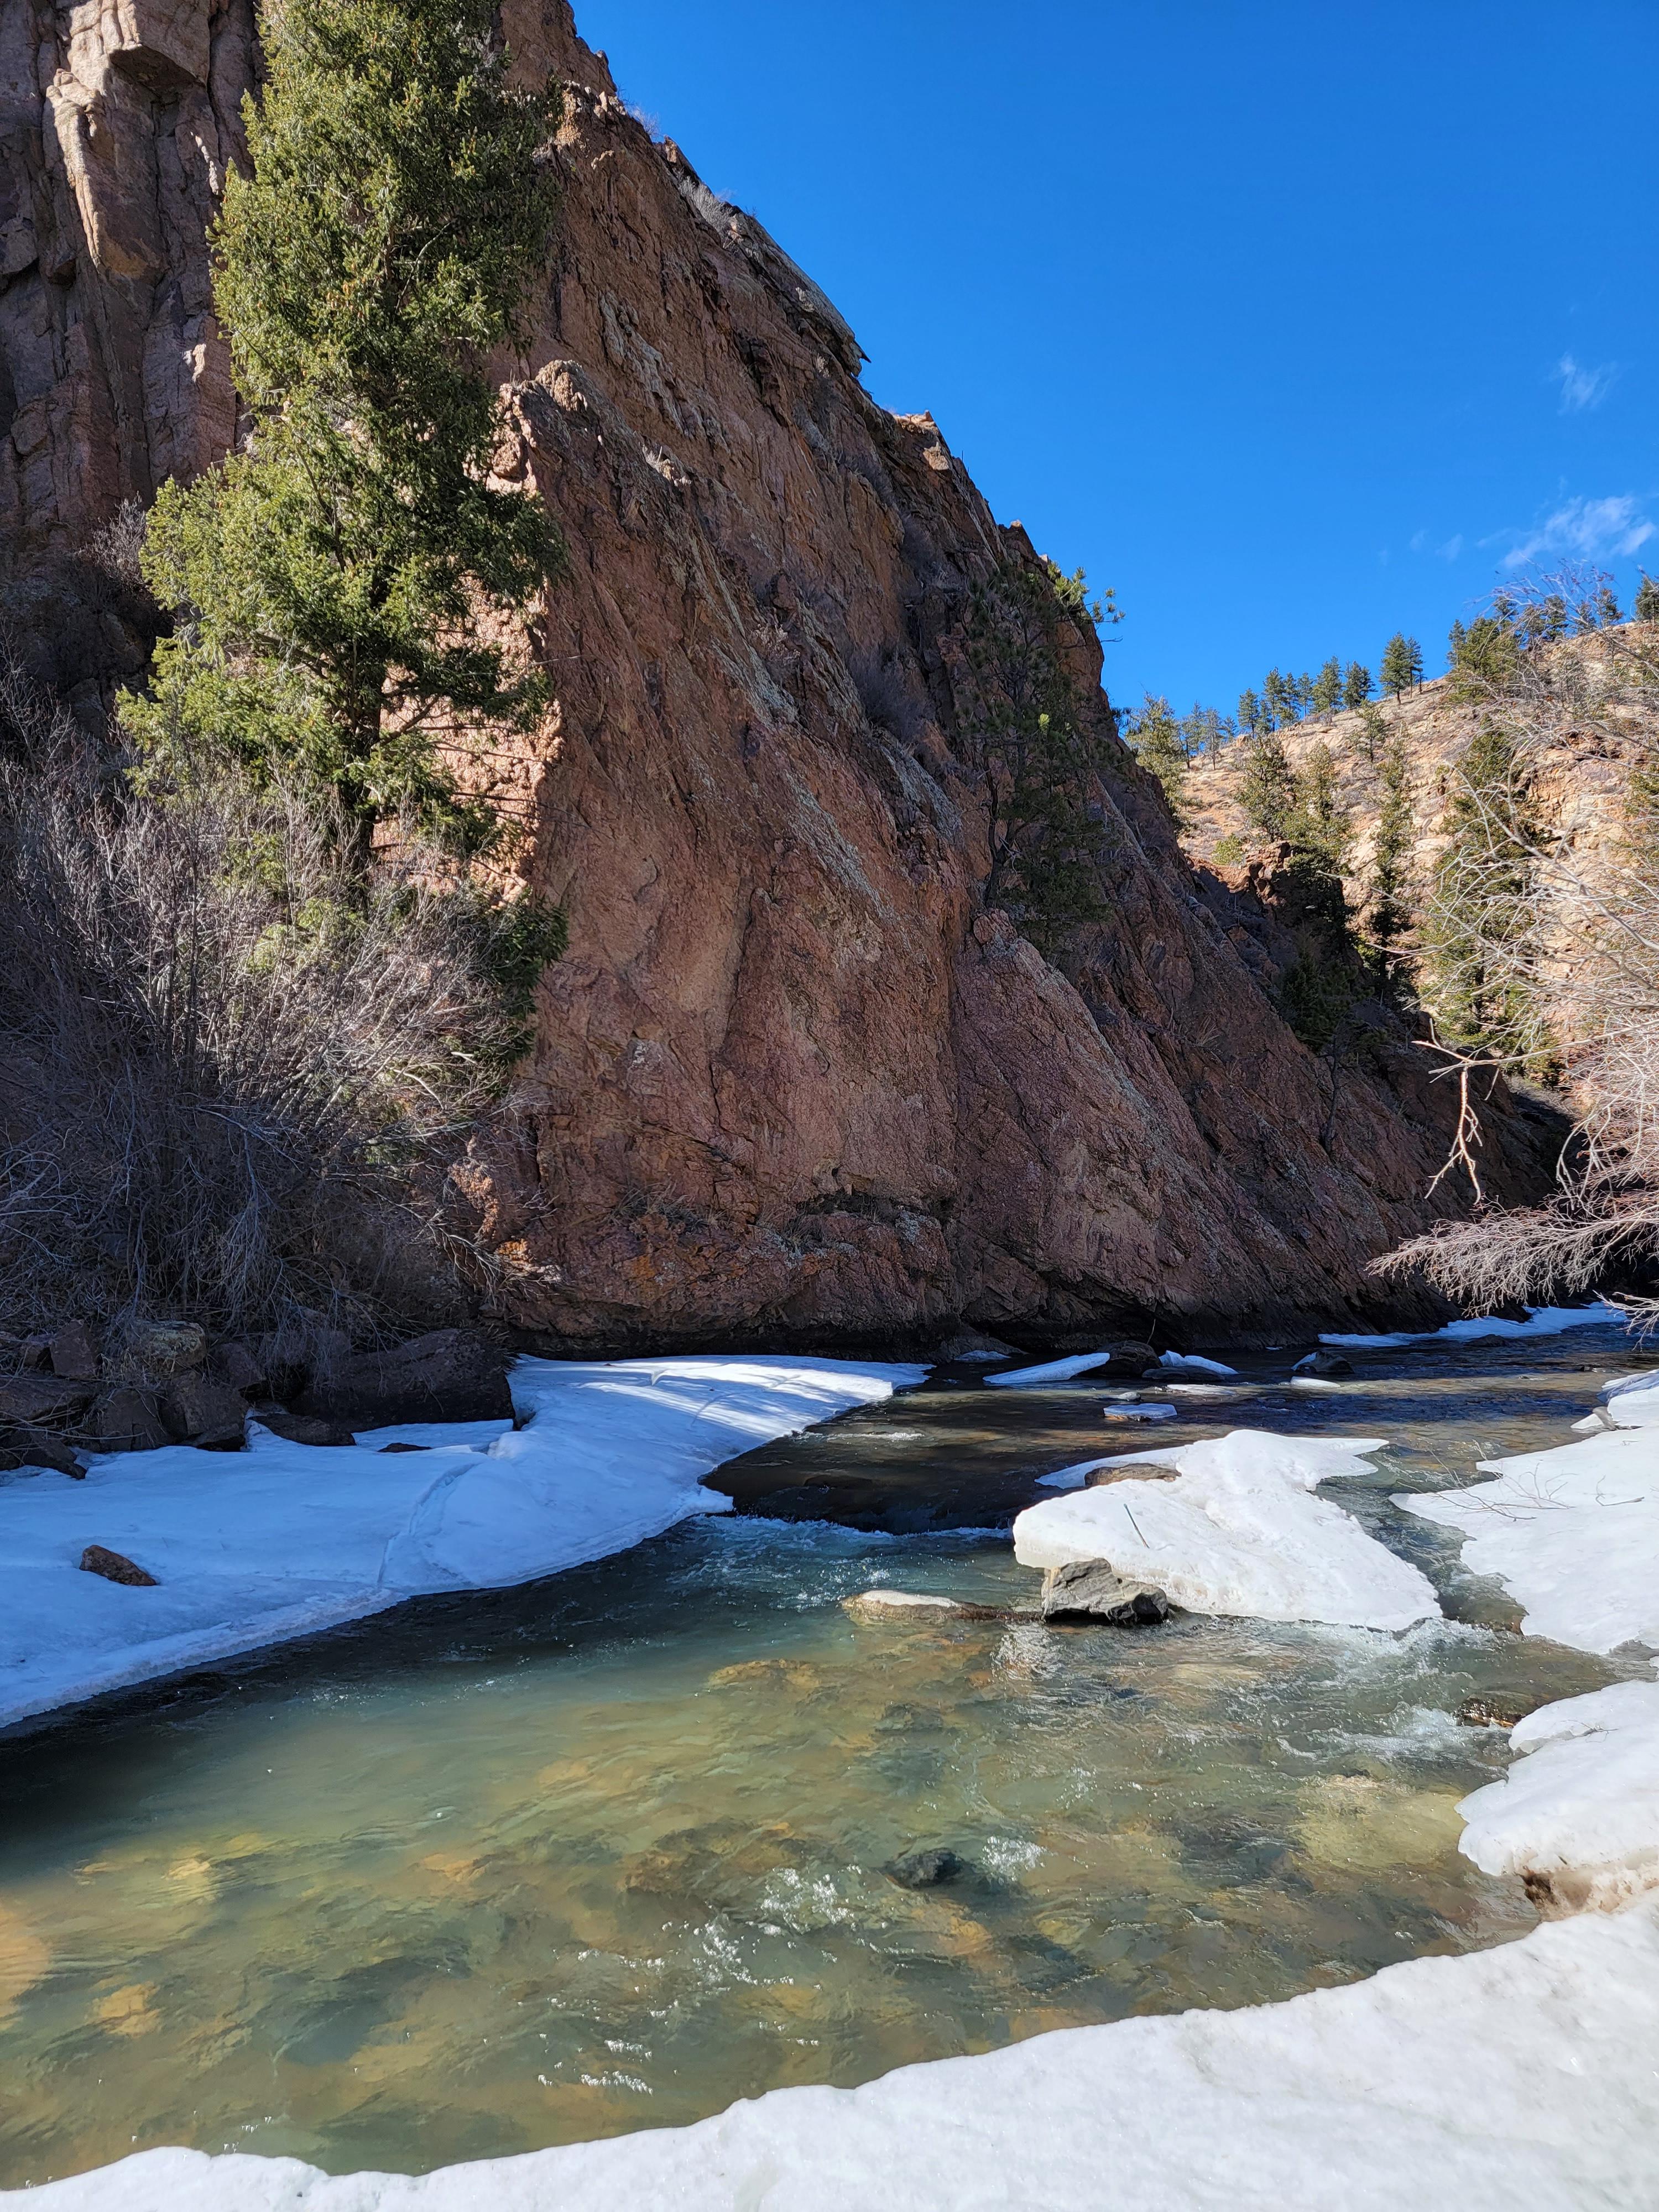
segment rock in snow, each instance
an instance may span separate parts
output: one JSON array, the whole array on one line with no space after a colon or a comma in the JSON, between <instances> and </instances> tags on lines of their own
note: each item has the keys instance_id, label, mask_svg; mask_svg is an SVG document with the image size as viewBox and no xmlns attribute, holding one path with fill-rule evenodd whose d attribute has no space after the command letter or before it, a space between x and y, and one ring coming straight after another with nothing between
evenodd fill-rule
<instances>
[{"instance_id":1,"label":"rock in snow","mask_svg":"<svg viewBox=\"0 0 1659 2212\"><path fill-rule=\"evenodd\" d=\"M1176 1481L1125 1480L1072 1492L1028 1509L1014 1522L1015 1557L1026 1566L1049 1570L1084 1561L1103 1560L1135 1583L1156 1585L1178 1607L1200 1613L1401 1630L1439 1613L1434 1591L1422 1573L1371 1538L1342 1507L1308 1494L1322 1480L1370 1473L1362 1455L1382 1448L1382 1440L1293 1438L1244 1430L1177 1449L1123 1455L1109 1464L1151 1463L1176 1468Z\"/></svg>"},{"instance_id":2,"label":"rock in snow","mask_svg":"<svg viewBox=\"0 0 1659 2212\"><path fill-rule=\"evenodd\" d=\"M150 2150L101 2171L0 2198L25 2212L858 2212L890 2203L908 2212L1053 2212L1053 2208L1154 2205L1176 2212L1630 2212L1654 2204L1654 2144L1659 2136L1659 1907L1643 1905L1542 1926L1523 1940L1479 1954L1398 1964L1362 1983L1264 2007L1174 2014L1043 2034L998 2051L905 2068L854 2090L814 2087L780 2089L702 2123L404 2177L364 2173L332 2179L293 2160Z\"/></svg>"},{"instance_id":3,"label":"rock in snow","mask_svg":"<svg viewBox=\"0 0 1659 2212\"><path fill-rule=\"evenodd\" d=\"M1603 1655L1632 1641L1659 1647L1659 1434L1646 1427L1620 1427L1553 1449L1480 1462L1480 1470L1498 1479L1455 1491L1396 1496L1395 1502L1419 1517L1467 1532L1462 1562L1471 1573L1498 1577L1524 1607L1524 1631ZM1635 1398L1614 1398L1611 1408L1638 1404Z\"/></svg>"},{"instance_id":4,"label":"rock in snow","mask_svg":"<svg viewBox=\"0 0 1659 2212\"><path fill-rule=\"evenodd\" d=\"M248 1452L228 1455L181 1445L98 1459L82 1482L44 1474L0 1486L0 1553L7 1561L6 1606L0 1614L0 1726L105 1692L356 1620L419 1594L516 1584L606 1555L656 1534L690 1515L728 1508L700 1479L741 1452L925 1380L923 1366L742 1356L578 1363L520 1359L511 1378L524 1428L413 1428L368 1433L356 1447L323 1449L283 1440L254 1425ZM89 1543L119 1550L160 1586L129 1588L78 1570ZM380 1447L393 1440L431 1444L428 1451L387 1455Z\"/></svg>"}]
</instances>

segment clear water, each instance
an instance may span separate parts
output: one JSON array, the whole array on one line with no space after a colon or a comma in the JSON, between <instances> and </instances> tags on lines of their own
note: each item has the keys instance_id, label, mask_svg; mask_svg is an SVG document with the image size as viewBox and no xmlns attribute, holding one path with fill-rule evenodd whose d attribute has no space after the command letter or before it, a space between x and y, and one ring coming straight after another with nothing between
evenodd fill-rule
<instances>
[{"instance_id":1,"label":"clear water","mask_svg":"<svg viewBox=\"0 0 1659 2212\"><path fill-rule=\"evenodd\" d=\"M971 1372L726 1469L748 1513L693 1524L623 1558L522 1591L422 1604L265 1661L150 1694L0 1747L0 2185L38 2182L165 2142L298 2154L331 2169L407 2169L694 2119L775 2086L862 2081L894 2066L1129 2014L1261 2001L1364 1975L1401 1957L1488 1945L1531 1924L1525 1900L1458 1857L1455 1801L1504 1768L1505 1739L1454 1719L1471 1692L1572 1695L1620 1670L1513 1634L1503 1594L1459 1577L1455 1540L1389 1506L1389 1488L1468 1480L1479 1455L1560 1442L1626 1347L1591 1332L1539 1344L1393 1354L1339 1397L1268 1389L1178 1434L1249 1425L1398 1438L1376 1481L1348 1486L1350 1504L1439 1581L1455 1620L1399 1638L1186 1619L1139 1636L1011 1620L859 1621L841 1601L878 1580L1021 1609L1036 1589L994 1526L1034 1497L1036 1474L1106 1448L1101 1389L987 1393ZM937 1844L966 1863L948 1887L908 1891L883 1871L902 1852Z\"/></svg>"}]
</instances>

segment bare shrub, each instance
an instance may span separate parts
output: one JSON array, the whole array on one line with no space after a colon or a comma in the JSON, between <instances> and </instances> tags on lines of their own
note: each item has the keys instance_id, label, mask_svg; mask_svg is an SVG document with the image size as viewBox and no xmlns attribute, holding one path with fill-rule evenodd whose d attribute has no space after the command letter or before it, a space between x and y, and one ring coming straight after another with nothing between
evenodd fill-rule
<instances>
[{"instance_id":1,"label":"bare shrub","mask_svg":"<svg viewBox=\"0 0 1659 2212\"><path fill-rule=\"evenodd\" d=\"M432 1285L453 1261L446 1170L521 1039L489 970L501 932L471 891L413 850L364 881L350 871L345 829L316 799L253 786L231 771L161 793L142 794L0 652L0 1279L8 1317L27 1326L70 1311L109 1322L143 1311L185 1313L222 1329L303 1333L322 1319L360 1334L431 1313Z\"/></svg>"},{"instance_id":2,"label":"bare shrub","mask_svg":"<svg viewBox=\"0 0 1659 2212\"><path fill-rule=\"evenodd\" d=\"M1468 1172L1479 1206L1473 1218L1444 1223L1376 1263L1380 1273L1419 1273L1448 1295L1486 1305L1573 1294L1613 1279L1650 1274L1659 1260L1659 639L1640 626L1602 632L1597 667L1551 636L1528 643L1504 687L1486 697L1483 720L1501 739L1511 767L1498 783L1454 770L1454 804L1461 804L1467 831L1458 866L1443 870L1425 922L1425 938L1455 943L1466 971L1480 975L1483 1006L1498 1011L1483 1039L1443 1026L1436 1048L1465 1103L1450 1167ZM1538 1207L1501 1211L1484 1205L1474 1097L1497 1072L1522 1073L1548 1057L1577 1109L1574 1139L1563 1153L1555 1196ZM1638 754L1629 781L1625 837L1614 852L1587 855L1535 833L1522 805L1527 781L1547 756L1561 758L1570 745ZM1583 604L1589 596L1580 578L1542 577L1516 596L1523 621L1528 605ZM1645 1322L1659 1320L1659 1300L1632 1296L1623 1301Z\"/></svg>"}]
</instances>

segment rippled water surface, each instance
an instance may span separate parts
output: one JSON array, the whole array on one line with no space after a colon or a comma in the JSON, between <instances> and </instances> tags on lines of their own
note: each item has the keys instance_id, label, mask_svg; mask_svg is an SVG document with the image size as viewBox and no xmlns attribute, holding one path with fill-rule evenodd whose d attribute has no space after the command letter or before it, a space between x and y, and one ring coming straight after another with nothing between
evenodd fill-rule
<instances>
[{"instance_id":1,"label":"rippled water surface","mask_svg":"<svg viewBox=\"0 0 1659 2212\"><path fill-rule=\"evenodd\" d=\"M1281 1358L1241 1362L1272 1382L1255 1400L1199 1407L1182 1437L1240 1425L1395 1438L1375 1483L1334 1487L1378 1534L1436 1577L1454 1620L1402 1638L1187 1619L1139 1635L1009 1620L860 1622L841 1601L874 1583L941 1591L1018 1613L1036 1590L996 1531L1054 1466L1151 1439L1105 1427L1102 1389L987 1392L971 1371L726 1469L745 1514L696 1522L623 1559L513 1594L423 1603L270 1660L0 1746L0 2185L45 2179L162 2142L295 2154L335 2170L428 2166L698 2118L773 2086L861 2081L894 2066L1137 2012L1261 2001L1360 1976L1406 1955L1490 1944L1530 1924L1524 1901L1458 1856L1455 1801L1504 1768L1505 1739L1454 1718L1474 1691L1566 1696L1610 1679L1602 1663L1516 1637L1504 1595L1459 1577L1455 1540L1390 1506L1388 1490L1468 1480L1478 1455L1561 1442L1625 1348L1604 1331L1533 1344L1389 1353L1337 1395L1291 1393ZM903 1853L937 1844L965 1863L949 1886L909 1891L884 1871Z\"/></svg>"}]
</instances>

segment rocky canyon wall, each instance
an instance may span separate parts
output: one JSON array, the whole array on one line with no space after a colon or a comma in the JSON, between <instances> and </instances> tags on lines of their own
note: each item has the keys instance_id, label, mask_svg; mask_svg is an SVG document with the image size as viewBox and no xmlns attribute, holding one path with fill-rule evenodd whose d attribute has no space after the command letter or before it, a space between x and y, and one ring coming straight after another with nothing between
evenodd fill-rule
<instances>
[{"instance_id":1,"label":"rocky canyon wall","mask_svg":"<svg viewBox=\"0 0 1659 2212\"><path fill-rule=\"evenodd\" d=\"M1111 922L1081 933L1057 968L982 900L988 827L963 755L966 602L1000 562L1035 557L1018 530L1001 529L930 417L894 417L863 391L854 334L806 276L629 112L559 0L509 0L502 20L520 67L567 81L565 218L525 359L502 364L516 429L501 464L558 514L572 558L531 634L558 694L550 724L509 764L532 825L532 880L568 909L570 951L544 978L522 1094L476 1163L479 1218L506 1265L495 1309L531 1339L575 1346L862 1342L941 1334L962 1320L1036 1345L1113 1326L1273 1339L1308 1322L1389 1311L1364 1264L1429 1218L1423 1192L1444 1153L1449 1107L1405 1037L1379 1029L1365 1066L1331 1076L1274 1012L1272 925L1184 860L1159 792L1119 747L1097 796ZM225 448L235 419L201 241L254 55L241 9L133 0L67 9L6 0L3 350L10 382L0 489L15 580L70 564L122 501ZM1500 1097L1488 1141L1499 1188L1520 1195L1547 1170L1552 1126ZM1080 629L1069 650L1103 719L1098 644ZM119 659L113 637L79 670L90 684Z\"/></svg>"}]
</instances>

